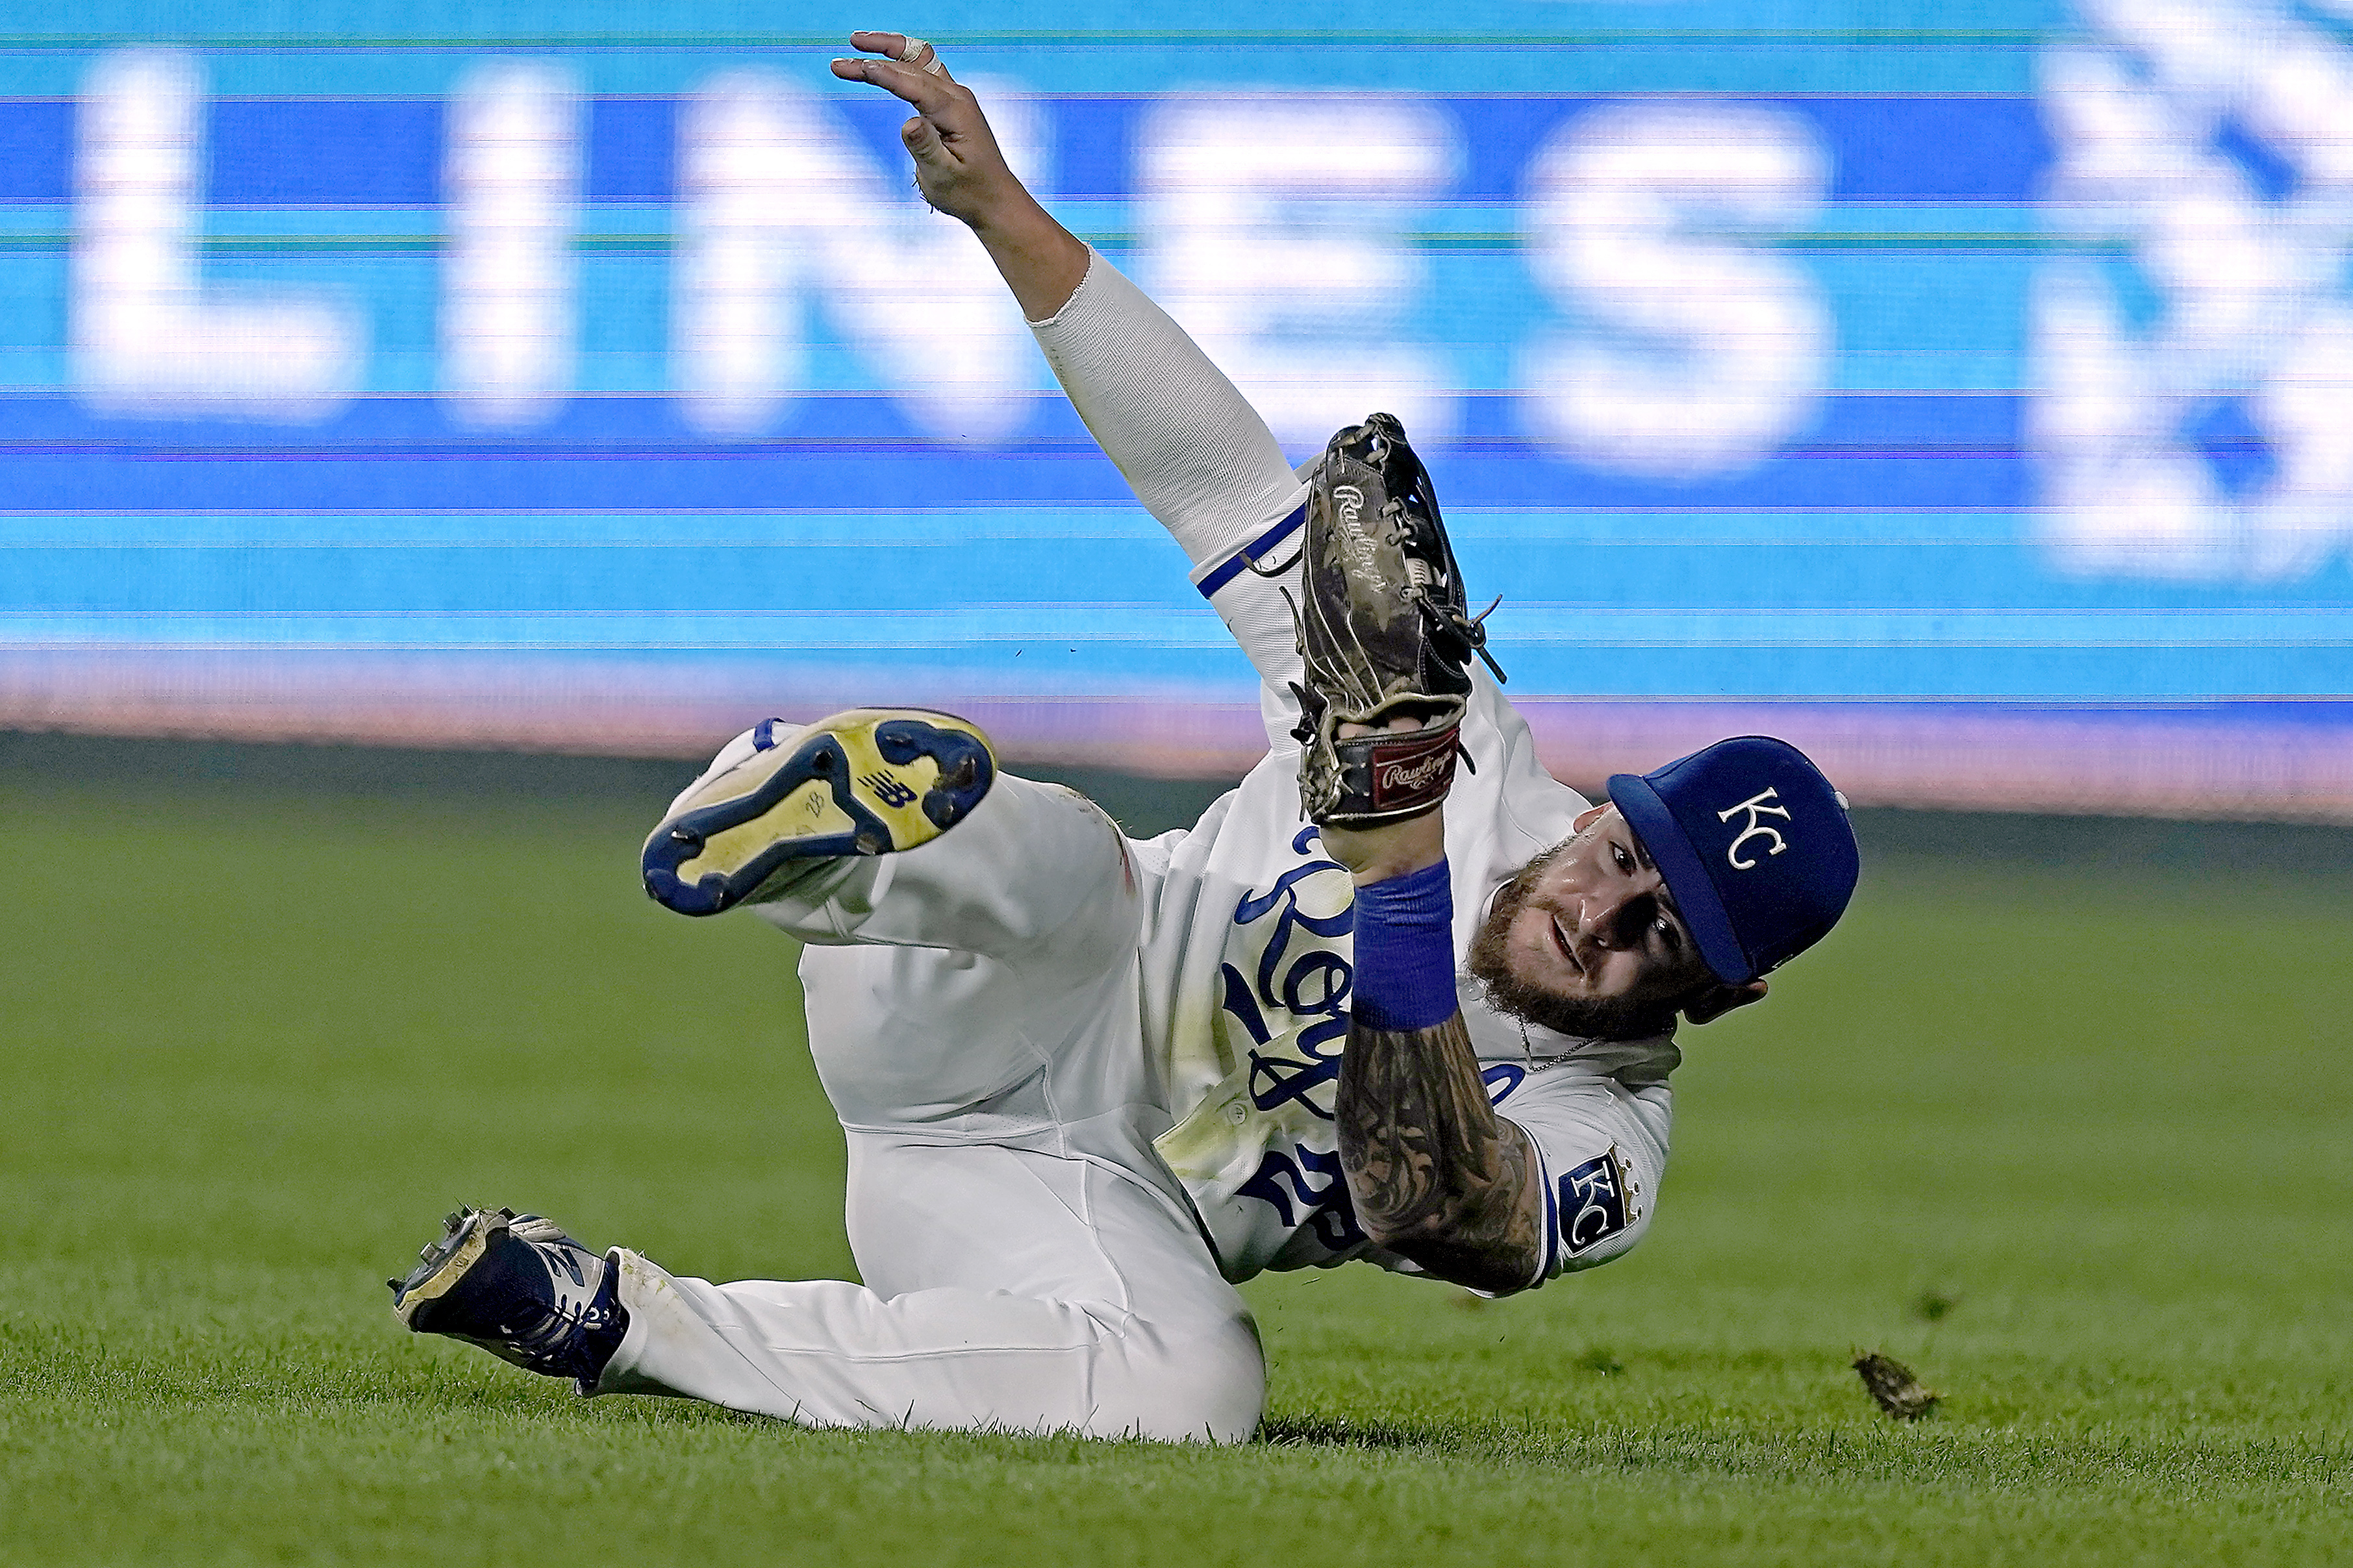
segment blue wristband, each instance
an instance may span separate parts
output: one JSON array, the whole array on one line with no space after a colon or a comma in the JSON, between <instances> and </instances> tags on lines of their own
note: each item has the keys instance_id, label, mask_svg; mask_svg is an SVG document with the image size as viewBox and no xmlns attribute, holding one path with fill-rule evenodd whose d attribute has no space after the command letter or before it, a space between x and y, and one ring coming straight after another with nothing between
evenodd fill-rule
<instances>
[{"instance_id":1,"label":"blue wristband","mask_svg":"<svg viewBox=\"0 0 2353 1568\"><path fill-rule=\"evenodd\" d=\"M1449 866L1442 858L1434 865L1405 876L1356 888L1354 897L1354 975L1351 994L1353 1017L1368 1026L1388 1030L1419 1030L1442 1024L1458 1010L1451 925L1453 914Z\"/></svg>"}]
</instances>

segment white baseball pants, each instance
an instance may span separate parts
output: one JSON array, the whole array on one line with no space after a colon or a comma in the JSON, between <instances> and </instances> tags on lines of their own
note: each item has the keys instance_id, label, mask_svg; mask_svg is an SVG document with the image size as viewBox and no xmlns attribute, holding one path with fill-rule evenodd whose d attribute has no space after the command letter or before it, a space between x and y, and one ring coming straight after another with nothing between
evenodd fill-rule
<instances>
[{"instance_id":1,"label":"white baseball pants","mask_svg":"<svg viewBox=\"0 0 2353 1568\"><path fill-rule=\"evenodd\" d=\"M1150 1146L1170 1120L1145 1058L1139 1012L1137 946L1151 878L1132 845L1101 810L1069 790L1001 774L982 805L941 839L899 856L824 862L757 911L801 940L812 1052L849 1141L847 1230L864 1284L826 1280L712 1282L671 1274L623 1248L620 1291L630 1326L596 1391L677 1394L816 1426L1047 1430L1231 1443L1253 1433L1263 1404L1263 1361L1248 1308L1220 1274L1180 1191ZM712 769L732 765L749 737L723 751Z\"/></svg>"}]
</instances>

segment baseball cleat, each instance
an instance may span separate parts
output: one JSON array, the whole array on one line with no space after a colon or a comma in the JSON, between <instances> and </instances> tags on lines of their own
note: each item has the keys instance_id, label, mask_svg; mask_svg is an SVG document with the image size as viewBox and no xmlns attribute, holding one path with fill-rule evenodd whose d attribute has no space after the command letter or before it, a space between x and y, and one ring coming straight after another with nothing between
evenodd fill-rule
<instances>
[{"instance_id":1,"label":"baseball cleat","mask_svg":"<svg viewBox=\"0 0 2353 1568\"><path fill-rule=\"evenodd\" d=\"M754 752L695 790L648 839L641 862L647 893L673 911L698 916L717 913L744 902L793 862L902 852L934 839L970 814L991 787L997 768L987 740L977 727L955 716L921 710L861 709L840 713L787 733L772 719L754 731Z\"/></svg>"},{"instance_id":2,"label":"baseball cleat","mask_svg":"<svg viewBox=\"0 0 2353 1568\"><path fill-rule=\"evenodd\" d=\"M421 1250L419 1265L404 1279L389 1279L395 1313L411 1331L465 1340L534 1373L576 1378L586 1393L621 1341L628 1321L617 1299L617 1268L542 1216L466 1207L447 1216L444 1234Z\"/></svg>"}]
</instances>

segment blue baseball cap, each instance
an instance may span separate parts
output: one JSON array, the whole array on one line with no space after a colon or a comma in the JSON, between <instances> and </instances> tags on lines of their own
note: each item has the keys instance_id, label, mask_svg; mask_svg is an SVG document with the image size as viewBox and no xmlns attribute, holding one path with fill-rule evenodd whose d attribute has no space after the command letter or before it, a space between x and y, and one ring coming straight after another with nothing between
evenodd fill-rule
<instances>
[{"instance_id":1,"label":"blue baseball cap","mask_svg":"<svg viewBox=\"0 0 2353 1568\"><path fill-rule=\"evenodd\" d=\"M1830 931L1846 909L1859 877L1859 854L1842 797L1804 753L1778 738L1746 736L1724 740L1646 774L1611 775L1607 792L1656 864L1709 968L1727 985L1746 985L1812 944Z\"/></svg>"}]
</instances>

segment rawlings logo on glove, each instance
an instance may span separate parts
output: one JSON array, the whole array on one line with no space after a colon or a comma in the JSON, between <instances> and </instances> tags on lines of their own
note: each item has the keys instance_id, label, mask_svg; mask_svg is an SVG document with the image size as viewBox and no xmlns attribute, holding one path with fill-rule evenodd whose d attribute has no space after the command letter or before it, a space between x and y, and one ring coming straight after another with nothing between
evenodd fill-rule
<instances>
[{"instance_id":1,"label":"rawlings logo on glove","mask_svg":"<svg viewBox=\"0 0 2353 1568\"><path fill-rule=\"evenodd\" d=\"M1377 745L1374 756L1372 797L1377 808L1422 797L1436 785L1441 790L1451 784L1458 740L1453 729L1436 732L1425 728ZM1381 743L1387 738L1375 736L1366 738Z\"/></svg>"},{"instance_id":2,"label":"rawlings logo on glove","mask_svg":"<svg viewBox=\"0 0 2353 1568\"><path fill-rule=\"evenodd\" d=\"M1319 825L1357 829L1407 819L1437 807L1451 789L1474 652L1503 678L1485 650L1483 627L1466 613L1463 592L1429 479L1393 416L1378 414L1334 436L1312 482L1303 556L1302 600L1294 605L1306 679L1300 687L1301 797L1307 815Z\"/></svg>"}]
</instances>

